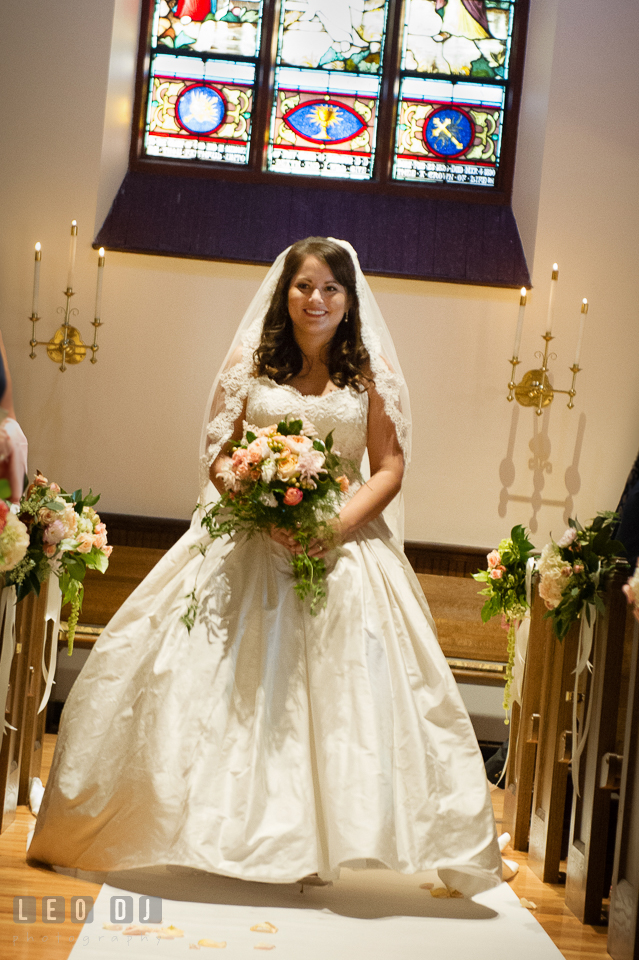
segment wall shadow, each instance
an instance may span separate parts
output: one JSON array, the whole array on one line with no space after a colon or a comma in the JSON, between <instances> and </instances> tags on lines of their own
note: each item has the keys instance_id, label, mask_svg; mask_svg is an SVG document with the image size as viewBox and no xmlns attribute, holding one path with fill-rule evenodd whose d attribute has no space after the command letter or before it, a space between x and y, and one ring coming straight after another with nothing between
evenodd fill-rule
<instances>
[{"instance_id":1,"label":"wall shadow","mask_svg":"<svg viewBox=\"0 0 639 960\"><path fill-rule=\"evenodd\" d=\"M532 436L528 444L531 455L526 464L531 474L532 488L529 494L517 493L513 490L517 476L514 455L521 413L519 405L515 404L512 413L506 453L499 466L499 477L502 485L499 493L498 513L499 517L507 517L509 502L530 504L532 511L527 525L533 534L539 529L538 514L543 506L563 507L563 519L566 524L574 509L574 500L581 487L579 466L586 426L586 415L582 412L579 417L572 462L565 471L564 480L567 496L562 500L548 498L543 495L547 477L553 473L552 448L550 437L550 426L552 407L546 409L540 418L533 413Z\"/></svg>"}]
</instances>

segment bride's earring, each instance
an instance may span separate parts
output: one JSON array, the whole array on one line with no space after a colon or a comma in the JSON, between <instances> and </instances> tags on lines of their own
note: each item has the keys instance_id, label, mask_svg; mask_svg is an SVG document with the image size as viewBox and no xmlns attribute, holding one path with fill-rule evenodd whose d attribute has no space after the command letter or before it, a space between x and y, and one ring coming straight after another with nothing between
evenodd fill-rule
<instances>
[{"instance_id":1,"label":"bride's earring","mask_svg":"<svg viewBox=\"0 0 639 960\"><path fill-rule=\"evenodd\" d=\"M349 312L347 309L343 317L343 322L347 323L349 319Z\"/></svg>"}]
</instances>

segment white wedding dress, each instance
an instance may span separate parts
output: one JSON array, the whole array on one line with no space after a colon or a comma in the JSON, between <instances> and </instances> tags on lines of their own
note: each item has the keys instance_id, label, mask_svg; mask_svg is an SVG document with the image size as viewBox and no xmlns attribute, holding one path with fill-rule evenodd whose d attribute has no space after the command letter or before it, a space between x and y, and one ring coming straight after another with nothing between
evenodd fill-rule
<instances>
[{"instance_id":1,"label":"white wedding dress","mask_svg":"<svg viewBox=\"0 0 639 960\"><path fill-rule=\"evenodd\" d=\"M468 896L501 882L501 863L487 781L472 727L435 635L433 623L418 581L382 517L367 525L329 557L326 606L313 618L294 592L288 551L267 537L214 540L203 559L197 547L209 539L198 523L170 550L117 613L96 644L65 705L55 756L28 856L61 866L105 871L174 863L252 881L289 882L314 872L327 879L338 877L340 867L387 867L406 874L437 867L444 881ZM263 377L250 383L246 420L261 428L292 414L312 421L323 438L332 429L341 455L361 463L367 438L367 394L347 388L316 398ZM190 635L180 620L195 584L201 607Z\"/></svg>"}]
</instances>

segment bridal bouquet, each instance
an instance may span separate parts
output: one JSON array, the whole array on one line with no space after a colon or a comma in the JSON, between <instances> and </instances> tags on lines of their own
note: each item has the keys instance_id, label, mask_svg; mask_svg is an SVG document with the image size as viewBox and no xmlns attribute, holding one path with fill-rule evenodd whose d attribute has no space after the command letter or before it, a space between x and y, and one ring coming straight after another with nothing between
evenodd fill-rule
<instances>
[{"instance_id":1,"label":"bridal bouquet","mask_svg":"<svg viewBox=\"0 0 639 960\"><path fill-rule=\"evenodd\" d=\"M611 537L617 521L617 514L610 512L602 512L585 528L577 520L569 519L569 527L557 542L552 541L544 547L539 562L540 582L539 591L548 609L546 616L552 618L555 635L561 642L571 626L585 612L586 621L590 624L590 606L594 606L596 611L604 614L603 591L607 580L615 568L615 558L623 556L625 550L622 544Z\"/></svg>"},{"instance_id":2,"label":"bridal bouquet","mask_svg":"<svg viewBox=\"0 0 639 960\"><path fill-rule=\"evenodd\" d=\"M350 483L345 471L353 469L333 448L332 431L322 442L312 424L299 418L258 429L246 428L242 440L234 444L231 460L219 474L225 487L220 499L206 509L202 522L212 539L226 535L245 534L249 536L276 527L288 531L303 549L290 560L295 581L295 589L301 600L309 599L310 611L315 616L325 595L326 566L323 560L307 555L312 539L321 538L329 542L334 534L329 522L337 515ZM198 606L194 588L187 612L182 619L190 633L194 624Z\"/></svg>"},{"instance_id":3,"label":"bridal bouquet","mask_svg":"<svg viewBox=\"0 0 639 960\"><path fill-rule=\"evenodd\" d=\"M107 544L107 528L93 508L100 498L90 492L84 498L81 489L69 495L55 483L50 483L39 471L21 499L19 506L19 520L24 527L27 538L27 548L22 558L5 576L5 583L16 585L18 602L32 592L39 594L41 585L53 573L59 578L63 603L71 603L68 625L69 656L72 652L75 630L82 604L84 590L83 581L88 567L105 573L112 547Z\"/></svg>"},{"instance_id":4,"label":"bridal bouquet","mask_svg":"<svg viewBox=\"0 0 639 960\"><path fill-rule=\"evenodd\" d=\"M497 549L487 554L488 568L473 575L474 579L487 584L479 593L487 597L481 611L482 622L487 623L493 616L500 615L507 630L508 648L508 658L503 706L508 711L515 653L516 626L527 614L529 607L526 590L526 568L529 557L534 548L526 530L521 524L512 528L511 538L502 540Z\"/></svg>"}]
</instances>

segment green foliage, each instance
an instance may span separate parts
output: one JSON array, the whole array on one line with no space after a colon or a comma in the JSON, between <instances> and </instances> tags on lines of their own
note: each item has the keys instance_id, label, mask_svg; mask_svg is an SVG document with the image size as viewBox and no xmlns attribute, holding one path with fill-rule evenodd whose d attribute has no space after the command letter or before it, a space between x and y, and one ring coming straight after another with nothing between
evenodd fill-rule
<instances>
[{"instance_id":1,"label":"green foliage","mask_svg":"<svg viewBox=\"0 0 639 960\"><path fill-rule=\"evenodd\" d=\"M481 612L482 621L486 623L494 616L502 615L507 619L519 619L524 616L528 607L526 596L526 564L534 548L527 531L522 525L517 525L511 529L511 537L501 541L496 551L499 555L499 561L495 566L472 575L475 579L488 585L479 593L487 597ZM498 570L500 577L491 576L491 570Z\"/></svg>"},{"instance_id":2,"label":"green foliage","mask_svg":"<svg viewBox=\"0 0 639 960\"><path fill-rule=\"evenodd\" d=\"M584 614L589 625L592 606L602 616L605 611L603 595L608 582L616 567L616 559L624 557L626 550L622 543L612 537L618 520L617 514L611 511L599 512L589 525L584 527L575 519L569 518L569 526L576 534L573 541L565 547L553 542L553 548L567 567L573 569L562 591L562 598L558 606L548 611L544 616L552 620L554 633L560 641L564 639L573 623Z\"/></svg>"},{"instance_id":3,"label":"green foliage","mask_svg":"<svg viewBox=\"0 0 639 960\"><path fill-rule=\"evenodd\" d=\"M8 481L4 478L0 480L0 499L7 501L10 500L11 494L11 487Z\"/></svg>"}]
</instances>

